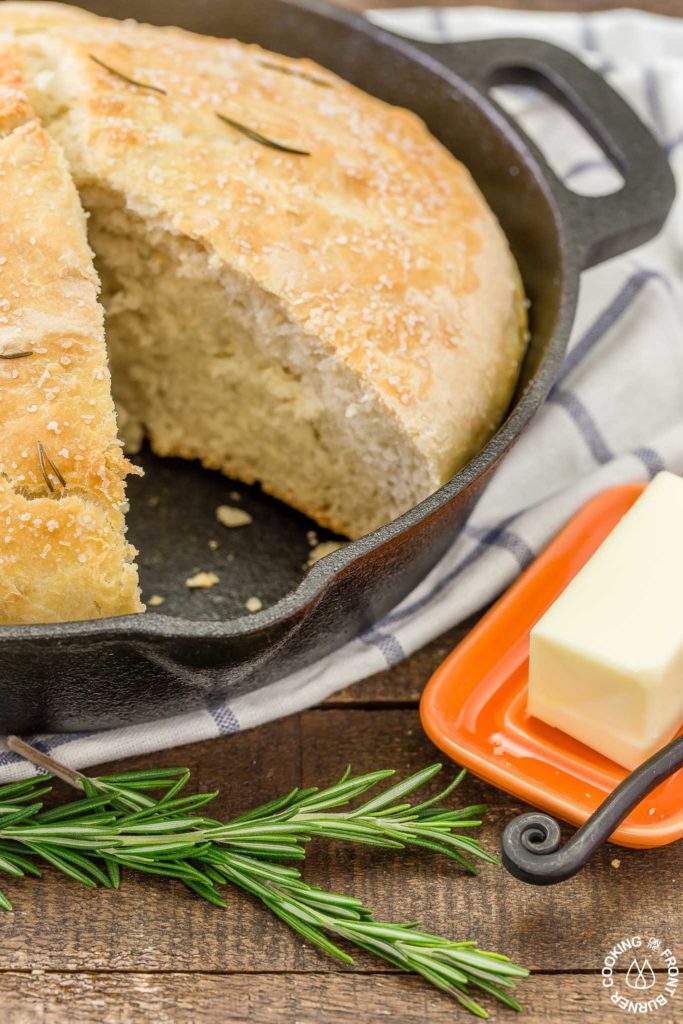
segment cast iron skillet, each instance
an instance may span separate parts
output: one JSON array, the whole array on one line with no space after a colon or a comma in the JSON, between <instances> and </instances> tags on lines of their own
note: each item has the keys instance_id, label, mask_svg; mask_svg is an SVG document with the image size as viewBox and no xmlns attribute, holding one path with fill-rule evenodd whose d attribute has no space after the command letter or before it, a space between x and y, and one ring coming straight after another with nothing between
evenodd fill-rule
<instances>
[{"instance_id":1,"label":"cast iron skillet","mask_svg":"<svg viewBox=\"0 0 683 1024\"><path fill-rule=\"evenodd\" d=\"M313 0L192 0L95 0L81 5L101 14L183 26L193 30L252 41L289 56L310 56L368 92L418 112L435 135L468 166L503 225L519 263L532 307L532 339L518 392L505 423L481 453L440 490L394 522L322 560L305 576L310 521L250 488L238 488L255 522L247 529L227 531L215 524L214 509L235 485L192 464L143 456L147 478L132 490L131 537L140 550L143 591L165 596L164 612L82 623L0 628L0 730L7 732L100 728L167 715L258 687L311 663L377 622L421 580L453 541L496 466L545 399L562 358L574 316L579 271L649 239L661 228L675 190L665 156L636 116L602 79L568 54L548 44L530 40L501 40L416 48L349 14ZM574 113L619 169L626 183L618 193L602 198L581 198L563 188L535 147L486 94L493 83L522 80L540 85ZM188 592L183 580L197 569L217 571L222 583L211 591ZM265 609L245 616L243 603L251 594L263 598ZM210 551L207 540L218 540L218 550Z\"/></svg>"}]
</instances>

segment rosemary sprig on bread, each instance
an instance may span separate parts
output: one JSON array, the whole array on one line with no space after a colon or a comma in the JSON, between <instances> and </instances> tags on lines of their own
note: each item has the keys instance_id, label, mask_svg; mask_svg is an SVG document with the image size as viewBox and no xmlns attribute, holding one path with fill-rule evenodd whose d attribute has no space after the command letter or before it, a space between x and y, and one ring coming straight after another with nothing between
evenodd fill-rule
<instances>
[{"instance_id":1,"label":"rosemary sprig on bread","mask_svg":"<svg viewBox=\"0 0 683 1024\"><path fill-rule=\"evenodd\" d=\"M277 63L274 61L261 59L257 61L258 65L266 69L287 75L291 77L299 79L321 87L329 88L333 87L332 82L315 75Z\"/></svg>"},{"instance_id":2,"label":"rosemary sprig on bread","mask_svg":"<svg viewBox=\"0 0 683 1024\"><path fill-rule=\"evenodd\" d=\"M52 459L48 454L42 442L38 441L37 447L40 469L47 487L51 493L56 489L52 479L53 475L62 487L66 487L66 480Z\"/></svg>"},{"instance_id":3,"label":"rosemary sprig on bread","mask_svg":"<svg viewBox=\"0 0 683 1024\"><path fill-rule=\"evenodd\" d=\"M283 144L271 139L228 116L216 110L215 114L218 119L251 140L272 149L291 154L305 156L310 156L310 151L299 149Z\"/></svg>"},{"instance_id":4,"label":"rosemary sprig on bread","mask_svg":"<svg viewBox=\"0 0 683 1024\"><path fill-rule=\"evenodd\" d=\"M163 95L167 95L167 91L161 87L153 84L141 82L116 69L91 53L89 56L91 60L103 69L128 84L139 88L153 91Z\"/></svg>"}]
</instances>

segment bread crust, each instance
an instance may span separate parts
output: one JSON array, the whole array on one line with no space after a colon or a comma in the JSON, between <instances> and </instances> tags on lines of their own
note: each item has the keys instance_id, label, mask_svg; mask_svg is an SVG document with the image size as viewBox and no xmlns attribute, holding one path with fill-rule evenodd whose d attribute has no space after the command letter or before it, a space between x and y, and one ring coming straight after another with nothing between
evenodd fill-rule
<instances>
[{"instance_id":1,"label":"bread crust","mask_svg":"<svg viewBox=\"0 0 683 1024\"><path fill-rule=\"evenodd\" d=\"M432 465L434 480L444 482L477 451L498 425L511 397L525 345L525 319L518 273L501 229L466 169L430 135L416 115L374 99L309 60L292 60L234 41L197 36L183 30L107 20L54 3L0 4L0 28L19 29L18 42L24 48L44 39L52 59L60 64L71 111L66 151L78 186L92 184L123 194L128 207L171 231L202 244L215 265L229 268L278 298L286 316L362 378ZM309 152L309 157L284 153L254 141L218 120L218 112L276 141ZM133 86L94 61L92 57L139 83L156 89Z\"/></svg>"}]
</instances>

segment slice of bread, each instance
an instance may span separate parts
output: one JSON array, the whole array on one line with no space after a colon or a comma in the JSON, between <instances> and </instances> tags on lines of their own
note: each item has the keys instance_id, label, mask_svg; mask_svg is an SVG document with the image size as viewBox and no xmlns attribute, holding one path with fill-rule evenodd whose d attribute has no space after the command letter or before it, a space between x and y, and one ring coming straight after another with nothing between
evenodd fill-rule
<instances>
[{"instance_id":1,"label":"slice of bread","mask_svg":"<svg viewBox=\"0 0 683 1024\"><path fill-rule=\"evenodd\" d=\"M0 622L17 623L87 619L142 610L133 550L124 537L124 480L128 467L117 438L103 330L103 312L97 301L98 283L87 241L85 216L60 148L33 117L11 47L0 48L0 324Z\"/></svg>"}]
</instances>

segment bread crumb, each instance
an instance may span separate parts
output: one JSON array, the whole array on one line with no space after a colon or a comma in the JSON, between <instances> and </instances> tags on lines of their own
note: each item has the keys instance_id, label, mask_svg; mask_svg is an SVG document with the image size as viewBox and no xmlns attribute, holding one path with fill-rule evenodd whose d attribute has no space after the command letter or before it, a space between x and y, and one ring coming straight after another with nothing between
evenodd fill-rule
<instances>
[{"instance_id":1,"label":"bread crumb","mask_svg":"<svg viewBox=\"0 0 683 1024\"><path fill-rule=\"evenodd\" d=\"M253 521L251 515L245 511L228 505L222 505L216 508L216 516L218 521L224 526L230 528L235 528L244 526L249 524Z\"/></svg>"},{"instance_id":2,"label":"bread crumb","mask_svg":"<svg viewBox=\"0 0 683 1024\"><path fill-rule=\"evenodd\" d=\"M620 867L621 863L620 859L616 858L611 861L611 864L612 868L617 869Z\"/></svg>"},{"instance_id":3,"label":"bread crumb","mask_svg":"<svg viewBox=\"0 0 683 1024\"><path fill-rule=\"evenodd\" d=\"M149 508L154 508L158 506L160 502L160 497L155 495L149 497L147 503Z\"/></svg>"},{"instance_id":4,"label":"bread crumb","mask_svg":"<svg viewBox=\"0 0 683 1024\"><path fill-rule=\"evenodd\" d=\"M157 607L163 604L166 599L162 596L154 594L150 597L147 602L148 606L153 607Z\"/></svg>"},{"instance_id":5,"label":"bread crumb","mask_svg":"<svg viewBox=\"0 0 683 1024\"><path fill-rule=\"evenodd\" d=\"M326 541L318 544L310 551L307 565L310 567L324 557L345 546L344 542L334 541Z\"/></svg>"},{"instance_id":6,"label":"bread crumb","mask_svg":"<svg viewBox=\"0 0 683 1024\"><path fill-rule=\"evenodd\" d=\"M242 496L238 491L232 490L227 494L231 501L242 501Z\"/></svg>"},{"instance_id":7,"label":"bread crumb","mask_svg":"<svg viewBox=\"0 0 683 1024\"><path fill-rule=\"evenodd\" d=\"M209 549L214 550L214 551L218 549L218 543L215 539L211 539L208 541L208 545Z\"/></svg>"},{"instance_id":8,"label":"bread crumb","mask_svg":"<svg viewBox=\"0 0 683 1024\"><path fill-rule=\"evenodd\" d=\"M315 530L309 530L306 535L308 543L311 547L315 547L318 543L318 536Z\"/></svg>"},{"instance_id":9,"label":"bread crumb","mask_svg":"<svg viewBox=\"0 0 683 1024\"><path fill-rule=\"evenodd\" d=\"M190 589L207 589L216 585L219 581L219 577L214 572L199 572L185 580L186 586Z\"/></svg>"},{"instance_id":10,"label":"bread crumb","mask_svg":"<svg viewBox=\"0 0 683 1024\"><path fill-rule=\"evenodd\" d=\"M250 596L245 603L245 607L250 613L254 613L260 611L263 606L261 599L255 596Z\"/></svg>"}]
</instances>

